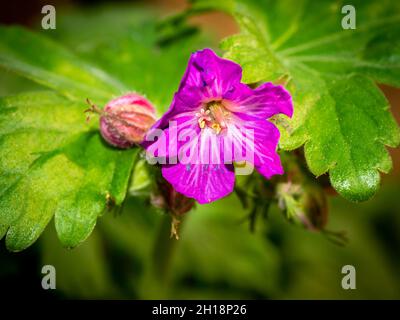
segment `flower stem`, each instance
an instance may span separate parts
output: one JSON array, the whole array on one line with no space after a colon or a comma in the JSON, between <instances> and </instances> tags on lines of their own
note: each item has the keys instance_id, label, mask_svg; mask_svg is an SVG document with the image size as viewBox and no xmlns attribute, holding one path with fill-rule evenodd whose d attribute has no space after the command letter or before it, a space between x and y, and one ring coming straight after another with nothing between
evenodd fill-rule
<instances>
[{"instance_id":1,"label":"flower stem","mask_svg":"<svg viewBox=\"0 0 400 320\"><path fill-rule=\"evenodd\" d=\"M154 246L152 260L153 260L152 267L153 265L154 274L158 279L164 283L168 282L168 277L176 246L178 242L177 239L170 237L171 229L171 216L168 214L163 215L156 241Z\"/></svg>"}]
</instances>

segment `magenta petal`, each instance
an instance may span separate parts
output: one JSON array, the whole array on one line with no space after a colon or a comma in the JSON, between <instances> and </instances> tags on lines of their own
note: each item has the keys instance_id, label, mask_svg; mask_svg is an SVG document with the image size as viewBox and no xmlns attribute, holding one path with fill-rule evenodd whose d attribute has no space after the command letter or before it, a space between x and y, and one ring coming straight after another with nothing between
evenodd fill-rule
<instances>
[{"instance_id":1,"label":"magenta petal","mask_svg":"<svg viewBox=\"0 0 400 320\"><path fill-rule=\"evenodd\" d=\"M173 100L169 108L165 114L152 126L152 129L163 129L167 128L171 119L178 116L182 113L188 113L192 112L194 118L195 111L199 109L202 101L203 97L199 91L194 88L190 88L188 89L182 90L175 93Z\"/></svg>"},{"instance_id":2,"label":"magenta petal","mask_svg":"<svg viewBox=\"0 0 400 320\"><path fill-rule=\"evenodd\" d=\"M201 108L201 104L210 100L220 99L228 92L234 90L235 86L240 84L242 73L241 67L237 64L231 61L219 57L210 49L206 49L192 53L187 68L178 90L175 94L172 102L168 110L159 121L154 124L153 128L166 128L170 119L180 113L194 111Z\"/></svg>"},{"instance_id":3,"label":"magenta petal","mask_svg":"<svg viewBox=\"0 0 400 320\"><path fill-rule=\"evenodd\" d=\"M256 121L251 124L255 129L257 133L254 137L254 163L256 170L268 179L277 174L280 175L284 173L283 168L281 164L280 158L276 151L280 135L279 130L271 123L267 121Z\"/></svg>"},{"instance_id":4,"label":"magenta petal","mask_svg":"<svg viewBox=\"0 0 400 320\"><path fill-rule=\"evenodd\" d=\"M208 165L196 164L186 165L179 163L179 164L163 166L162 171L163 176L178 192L195 199L201 204L212 202L229 194L233 191L235 179L233 165Z\"/></svg>"},{"instance_id":5,"label":"magenta petal","mask_svg":"<svg viewBox=\"0 0 400 320\"><path fill-rule=\"evenodd\" d=\"M198 89L202 89L203 94L208 98L215 98L222 97L222 95L228 91L232 90L235 85L240 83L242 75L242 71L240 66L232 61L220 58L210 49L205 49L194 53L193 53L190 59L189 64L183 79L182 79L179 90L181 90L185 88L194 87Z\"/></svg>"},{"instance_id":6,"label":"magenta petal","mask_svg":"<svg viewBox=\"0 0 400 320\"><path fill-rule=\"evenodd\" d=\"M280 135L279 130L271 122L264 120L260 120L256 118L252 118L248 116L246 120L235 118L235 120L228 128L230 137L233 139L234 148L237 150L243 150L241 155L246 154L246 157L235 157L235 161L241 161L246 160L253 164L258 171L267 178L277 174L283 174L283 170L279 156L276 151Z\"/></svg>"},{"instance_id":7,"label":"magenta petal","mask_svg":"<svg viewBox=\"0 0 400 320\"><path fill-rule=\"evenodd\" d=\"M193 113L182 113L169 119L168 126L166 129L154 128L148 132L142 145L147 150L148 156L155 158L161 158L176 157L179 150L186 141L180 140L181 134L187 130L192 134L197 136L200 132L197 120ZM164 135L161 137L157 136L160 134Z\"/></svg>"},{"instance_id":8,"label":"magenta petal","mask_svg":"<svg viewBox=\"0 0 400 320\"><path fill-rule=\"evenodd\" d=\"M284 174L284 172L279 155L275 152L268 155L269 160L269 164L264 162L262 165L257 165L257 162L255 165L256 170L262 175L268 179L275 175L280 175Z\"/></svg>"},{"instance_id":9,"label":"magenta petal","mask_svg":"<svg viewBox=\"0 0 400 320\"><path fill-rule=\"evenodd\" d=\"M229 106L229 108L232 112L250 114L254 117L265 119L269 118L274 115L281 113L291 117L293 113L293 105L291 96L283 86L277 85L277 86L271 83L265 83L255 89L250 88L244 84L237 85L233 91L224 95L224 99L232 102Z\"/></svg>"}]
</instances>

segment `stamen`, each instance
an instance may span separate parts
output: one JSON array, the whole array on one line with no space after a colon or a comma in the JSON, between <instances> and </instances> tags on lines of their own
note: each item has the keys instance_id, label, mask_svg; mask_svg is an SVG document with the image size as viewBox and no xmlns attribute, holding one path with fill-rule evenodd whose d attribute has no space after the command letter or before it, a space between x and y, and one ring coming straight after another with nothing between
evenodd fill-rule
<instances>
[{"instance_id":1,"label":"stamen","mask_svg":"<svg viewBox=\"0 0 400 320\"><path fill-rule=\"evenodd\" d=\"M229 117L230 113L225 109L223 104L219 101L212 101L204 105L204 108L202 108L195 114L198 119L199 128L203 129L207 126L213 129L216 134L218 134L227 127L226 121Z\"/></svg>"},{"instance_id":2,"label":"stamen","mask_svg":"<svg viewBox=\"0 0 400 320\"><path fill-rule=\"evenodd\" d=\"M221 132L221 126L217 123L213 123L212 125L212 129L214 129L217 135L218 134Z\"/></svg>"},{"instance_id":3,"label":"stamen","mask_svg":"<svg viewBox=\"0 0 400 320\"><path fill-rule=\"evenodd\" d=\"M205 128L205 119L204 121L201 117L198 121L199 125L200 128L203 129Z\"/></svg>"},{"instance_id":4,"label":"stamen","mask_svg":"<svg viewBox=\"0 0 400 320\"><path fill-rule=\"evenodd\" d=\"M209 105L209 110L210 110L212 115L216 121L217 121L220 126L220 128L226 128L225 117L226 116L224 108L221 103L217 102L211 102Z\"/></svg>"}]
</instances>

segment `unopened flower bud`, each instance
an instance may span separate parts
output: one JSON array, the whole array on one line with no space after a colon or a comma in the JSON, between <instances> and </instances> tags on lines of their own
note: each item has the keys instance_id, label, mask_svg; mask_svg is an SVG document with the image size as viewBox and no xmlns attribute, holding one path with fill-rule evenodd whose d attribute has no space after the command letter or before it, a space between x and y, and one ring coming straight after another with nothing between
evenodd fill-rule
<instances>
[{"instance_id":1,"label":"unopened flower bud","mask_svg":"<svg viewBox=\"0 0 400 320\"><path fill-rule=\"evenodd\" d=\"M157 183L158 189L156 194L151 194L151 202L155 207L165 209L170 213L176 216L182 216L193 208L195 202L193 198L189 198L178 192L173 188L173 186L164 179L160 179Z\"/></svg>"},{"instance_id":2,"label":"unopened flower bud","mask_svg":"<svg viewBox=\"0 0 400 320\"><path fill-rule=\"evenodd\" d=\"M286 212L287 218L291 221L302 226L311 231L320 231L324 229L327 223L328 215L328 210L326 197L321 188L309 184L305 185L294 184L290 182L285 183L280 183L277 185L278 203L279 207Z\"/></svg>"},{"instance_id":3,"label":"unopened flower bud","mask_svg":"<svg viewBox=\"0 0 400 320\"><path fill-rule=\"evenodd\" d=\"M86 110L100 114L100 132L104 139L110 144L116 147L124 149L132 147L134 144L138 144L142 142L147 132L156 121L155 110L149 101L143 97L135 93L131 93L112 100L105 106L103 110L98 109L95 105L91 105L91 109Z\"/></svg>"}]
</instances>

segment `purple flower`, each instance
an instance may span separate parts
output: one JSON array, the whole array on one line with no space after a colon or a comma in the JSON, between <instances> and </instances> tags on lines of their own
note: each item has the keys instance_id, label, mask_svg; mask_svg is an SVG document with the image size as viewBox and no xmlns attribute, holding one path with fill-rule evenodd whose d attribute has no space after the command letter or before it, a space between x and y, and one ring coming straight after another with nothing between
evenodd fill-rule
<instances>
[{"instance_id":1,"label":"purple flower","mask_svg":"<svg viewBox=\"0 0 400 320\"><path fill-rule=\"evenodd\" d=\"M233 162L245 160L253 164L257 171L267 178L277 174L284 174L276 149L280 135L278 129L267 119L279 113L292 117L293 108L290 94L281 86L265 83L254 89L240 82L242 75L241 67L233 62L219 57L209 48L192 54L186 71L169 109L156 123L150 131L143 145L151 155L168 160L162 167L162 173L165 179L172 184L175 189L186 196L194 198L200 203L208 203L232 193L235 180ZM155 129L163 129L164 139L159 138L153 143ZM186 154L189 149L189 161L176 161L179 156ZM198 139L187 139L187 132L195 133ZM159 148L162 141L167 141L165 149Z\"/></svg>"}]
</instances>

